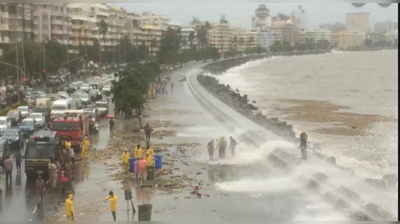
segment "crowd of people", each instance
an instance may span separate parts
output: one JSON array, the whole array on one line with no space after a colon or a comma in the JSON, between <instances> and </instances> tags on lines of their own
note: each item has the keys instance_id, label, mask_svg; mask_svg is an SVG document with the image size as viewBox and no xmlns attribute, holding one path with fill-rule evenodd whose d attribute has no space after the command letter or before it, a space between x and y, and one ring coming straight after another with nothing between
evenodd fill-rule
<instances>
[{"instance_id":1,"label":"crowd of people","mask_svg":"<svg viewBox=\"0 0 400 224\"><path fill-rule=\"evenodd\" d=\"M214 139L210 141L207 145L207 146L209 157L210 160L214 160L214 152L216 148L218 151L219 157L219 159L225 159L225 152L228 145L227 146L227 141L224 136L223 136L216 140L217 142L216 147L214 145ZM230 139L230 143L228 148L232 151L231 152L232 156L235 157L235 150L238 143L237 143L235 139L231 136Z\"/></svg>"}]
</instances>

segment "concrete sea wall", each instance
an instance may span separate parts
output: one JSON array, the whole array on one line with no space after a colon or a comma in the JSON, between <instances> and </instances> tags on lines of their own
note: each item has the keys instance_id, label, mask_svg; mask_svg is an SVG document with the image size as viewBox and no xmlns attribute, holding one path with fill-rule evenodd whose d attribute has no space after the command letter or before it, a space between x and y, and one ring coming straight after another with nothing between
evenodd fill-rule
<instances>
[{"instance_id":1,"label":"concrete sea wall","mask_svg":"<svg viewBox=\"0 0 400 224\"><path fill-rule=\"evenodd\" d=\"M221 122L229 126L231 129L238 128L245 130L244 133L256 146L261 146L268 141L283 141L298 142L291 125L274 118L269 118L259 113L253 113L258 109L248 101L247 96L242 96L237 92L229 87L219 84L217 80L211 77L201 75L205 72L218 73L241 64L259 58L247 57L223 60L211 63L203 67L202 71L197 71L187 74L186 80L189 88L199 103L215 117ZM398 206L397 199L390 194L385 189L368 184L363 180L353 175L352 172L342 167L337 166L333 157L327 158L322 154L315 151L306 162L309 170L300 178L308 188L319 194L350 215L353 219L363 221L373 220L378 221L388 221L397 220L398 214L397 210ZM299 151L293 151L285 149L275 149L267 158L277 166L284 168L297 166L292 160L299 157ZM390 176L389 180L397 179L397 176Z\"/></svg>"}]
</instances>

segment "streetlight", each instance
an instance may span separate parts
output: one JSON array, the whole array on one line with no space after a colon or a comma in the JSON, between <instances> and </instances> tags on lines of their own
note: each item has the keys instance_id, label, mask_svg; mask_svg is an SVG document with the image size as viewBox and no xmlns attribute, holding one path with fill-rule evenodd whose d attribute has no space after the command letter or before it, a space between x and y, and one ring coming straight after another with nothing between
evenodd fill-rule
<instances>
[{"instance_id":1,"label":"streetlight","mask_svg":"<svg viewBox=\"0 0 400 224\"><path fill-rule=\"evenodd\" d=\"M26 89L26 76L23 70L19 67L15 65L7 63L7 62L0 61L0 64L2 64L10 66L15 68L19 70L24 76L25 86L25 91ZM18 96L18 101L20 100L20 96L19 92L20 90L20 86L19 73L17 73L17 80Z\"/></svg>"},{"instance_id":2,"label":"streetlight","mask_svg":"<svg viewBox=\"0 0 400 224\"><path fill-rule=\"evenodd\" d=\"M65 61L67 62L62 63L58 70L57 70L60 75L61 72L60 71L62 67L66 64L79 59L88 56L86 55L86 54L79 57L75 58L71 60ZM70 73L68 76L68 85L70 82Z\"/></svg>"}]
</instances>

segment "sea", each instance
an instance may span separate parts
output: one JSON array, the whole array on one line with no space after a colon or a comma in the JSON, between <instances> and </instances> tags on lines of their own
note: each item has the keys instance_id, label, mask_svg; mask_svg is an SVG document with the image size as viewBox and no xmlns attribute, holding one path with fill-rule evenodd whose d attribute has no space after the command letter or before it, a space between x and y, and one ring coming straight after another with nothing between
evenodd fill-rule
<instances>
[{"instance_id":1,"label":"sea","mask_svg":"<svg viewBox=\"0 0 400 224\"><path fill-rule=\"evenodd\" d=\"M298 136L300 132L306 131L309 136L309 141L321 144L321 152L329 156L335 156L338 165L353 169L357 176L365 178L382 178L384 174L398 173L398 50L384 50L369 52L345 52L335 51L327 54L284 57L274 57L253 61L230 69L222 74L214 75L221 83L228 84L242 94L247 94L250 101L254 101L260 112L269 117L276 117L293 125L293 128ZM294 106L282 102L282 99L288 100L311 100L327 102L349 108L339 112L345 112L364 115L378 115L395 120L388 122L375 122L368 125L364 133L358 136L342 134L322 134L316 130L322 127L333 127L330 123L304 121L300 119L294 120L288 119L288 114L282 111L289 106Z\"/></svg>"}]
</instances>

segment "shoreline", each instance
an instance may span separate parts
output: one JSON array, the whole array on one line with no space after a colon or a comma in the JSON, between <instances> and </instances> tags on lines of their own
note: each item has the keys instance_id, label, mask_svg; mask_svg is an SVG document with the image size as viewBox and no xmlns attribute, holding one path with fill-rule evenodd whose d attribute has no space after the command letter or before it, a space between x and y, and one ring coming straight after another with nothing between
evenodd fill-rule
<instances>
[{"instance_id":1,"label":"shoreline","mask_svg":"<svg viewBox=\"0 0 400 224\"><path fill-rule=\"evenodd\" d=\"M206 73L210 73L207 69L203 69L203 73L198 76L198 80L200 83L206 90L228 106L254 122L259 124L265 128L274 132L278 135L286 138L290 141L297 143L299 141L295 134L294 127L286 122L275 117L271 118L259 112L257 107L253 105L258 102L253 101L251 105L247 100L247 95L240 96L239 91L241 90L233 90L227 85L220 84L216 78L206 75ZM338 118L333 121L341 120L340 115L350 114L353 118L348 119L353 120L353 124L356 123L358 127L350 125L349 128L344 128L339 125L335 127L342 131L345 129L353 136L357 136L362 128L359 127L365 127L367 123L358 123L361 121L357 121L357 117L364 116L364 115L341 112ZM322 153L320 143L311 142L309 149L320 158L329 161L336 161L335 156L327 156ZM391 188L394 186L388 186L385 181L389 176L393 176L393 172L382 176L384 178L366 178L366 182L370 182L372 181L379 182L380 188ZM393 119L387 118L380 116L366 115L366 120L376 121L380 121L383 119L387 122L393 122ZM292 114L284 113L287 117L295 118L300 114L293 114L292 108L301 107L301 105L293 104L289 104L288 109ZM334 162L335 165L344 170L347 170L354 174L355 172L353 169L340 166ZM336 132L322 127L320 131L322 132ZM341 108L340 106L331 104L331 106ZM224 63L223 61L221 62L217 62L213 65L215 66L219 63ZM331 108L334 114L335 113L335 108ZM221 66L225 68L228 66ZM397 182L397 176L395 178Z\"/></svg>"}]
</instances>

